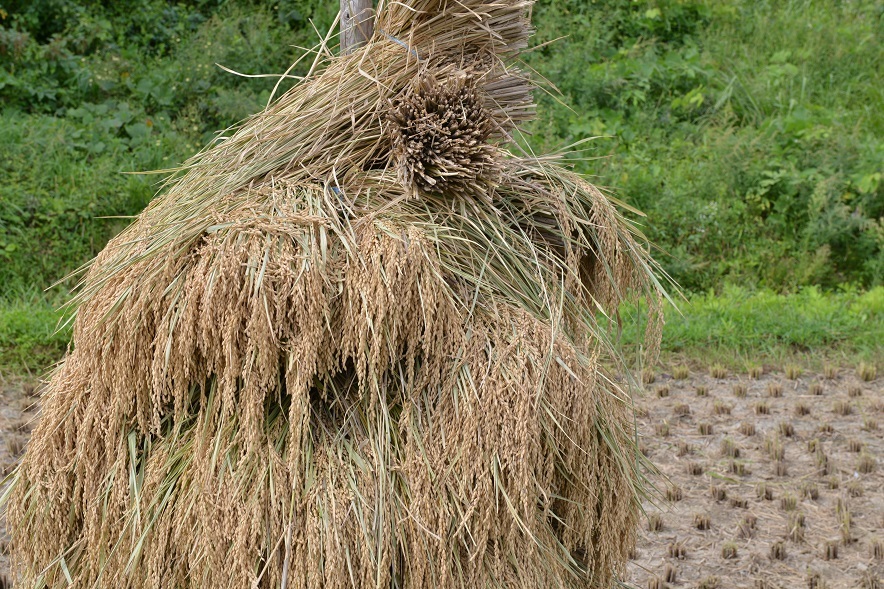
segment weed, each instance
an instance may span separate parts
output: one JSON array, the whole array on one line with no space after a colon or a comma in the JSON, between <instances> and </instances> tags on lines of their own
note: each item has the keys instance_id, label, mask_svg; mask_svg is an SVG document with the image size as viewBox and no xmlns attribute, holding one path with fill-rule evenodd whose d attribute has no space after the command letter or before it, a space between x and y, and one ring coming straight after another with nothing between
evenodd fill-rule
<instances>
[{"instance_id":1,"label":"weed","mask_svg":"<svg viewBox=\"0 0 884 589\"><path fill-rule=\"evenodd\" d=\"M680 560L684 560L687 556L687 552L686 548L682 542L675 541L670 543L667 548L669 557Z\"/></svg>"},{"instance_id":2,"label":"weed","mask_svg":"<svg viewBox=\"0 0 884 589\"><path fill-rule=\"evenodd\" d=\"M711 526L711 522L709 516L705 514L695 514L693 518L693 524L696 529L703 531L709 530Z\"/></svg>"},{"instance_id":3,"label":"weed","mask_svg":"<svg viewBox=\"0 0 884 589\"><path fill-rule=\"evenodd\" d=\"M707 576L700 580L697 586L697 589L719 589L719 585L720 586L718 577L714 576Z\"/></svg>"},{"instance_id":4,"label":"weed","mask_svg":"<svg viewBox=\"0 0 884 589\"><path fill-rule=\"evenodd\" d=\"M751 472L745 462L737 461L733 461L733 459L730 463L730 472L738 476L746 476L752 473Z\"/></svg>"},{"instance_id":5,"label":"weed","mask_svg":"<svg viewBox=\"0 0 884 589\"><path fill-rule=\"evenodd\" d=\"M777 434L773 434L765 438L763 445L764 450L772 460L779 461L784 459L785 455L785 447Z\"/></svg>"},{"instance_id":6,"label":"weed","mask_svg":"<svg viewBox=\"0 0 884 589\"><path fill-rule=\"evenodd\" d=\"M871 557L876 560L884 560L884 542L879 538L873 538L870 542L870 549Z\"/></svg>"},{"instance_id":7,"label":"weed","mask_svg":"<svg viewBox=\"0 0 884 589\"><path fill-rule=\"evenodd\" d=\"M723 559L733 559L737 558L738 554L738 548L736 544L732 542L727 542L722 545L721 551L721 555Z\"/></svg>"},{"instance_id":8,"label":"weed","mask_svg":"<svg viewBox=\"0 0 884 589\"><path fill-rule=\"evenodd\" d=\"M877 376L877 366L873 364L864 363L860 363L857 368L857 375L861 380L865 382L869 382L875 380Z\"/></svg>"},{"instance_id":9,"label":"weed","mask_svg":"<svg viewBox=\"0 0 884 589\"><path fill-rule=\"evenodd\" d=\"M821 449L815 452L814 458L816 466L820 475L824 476L828 474L830 465L828 455Z\"/></svg>"},{"instance_id":10,"label":"weed","mask_svg":"<svg viewBox=\"0 0 884 589\"><path fill-rule=\"evenodd\" d=\"M787 511L794 511L797 507L797 499L792 494L786 494L781 497L780 502L780 506L782 510Z\"/></svg>"},{"instance_id":11,"label":"weed","mask_svg":"<svg viewBox=\"0 0 884 589\"><path fill-rule=\"evenodd\" d=\"M816 501L819 497L819 491L818 487L815 483L809 482L804 482L801 487L801 491L802 497Z\"/></svg>"},{"instance_id":12,"label":"weed","mask_svg":"<svg viewBox=\"0 0 884 589\"><path fill-rule=\"evenodd\" d=\"M732 439L728 438L724 438L721 442L720 447L721 455L724 457L735 458L739 458L740 454L740 450Z\"/></svg>"},{"instance_id":13,"label":"weed","mask_svg":"<svg viewBox=\"0 0 884 589\"><path fill-rule=\"evenodd\" d=\"M757 526L757 517L752 514L745 514L739 523L737 532L739 537L746 539L749 539L753 537Z\"/></svg>"},{"instance_id":14,"label":"weed","mask_svg":"<svg viewBox=\"0 0 884 589\"><path fill-rule=\"evenodd\" d=\"M882 589L882 582L876 570L868 569L862 573L860 580L860 585L861 589Z\"/></svg>"},{"instance_id":15,"label":"weed","mask_svg":"<svg viewBox=\"0 0 884 589\"><path fill-rule=\"evenodd\" d=\"M24 451L25 445L22 438L18 436L10 435L6 437L6 443L7 449L10 455L16 458L20 457Z\"/></svg>"},{"instance_id":16,"label":"weed","mask_svg":"<svg viewBox=\"0 0 884 589\"><path fill-rule=\"evenodd\" d=\"M823 557L826 561L838 559L838 543L834 541L827 541L824 546L824 552Z\"/></svg>"},{"instance_id":17,"label":"weed","mask_svg":"<svg viewBox=\"0 0 884 589\"><path fill-rule=\"evenodd\" d=\"M677 502L683 500L683 492L680 486L672 485L667 487L665 494L667 501L672 502Z\"/></svg>"},{"instance_id":18,"label":"weed","mask_svg":"<svg viewBox=\"0 0 884 589\"><path fill-rule=\"evenodd\" d=\"M716 400L713 404L713 415L730 415L732 410L731 406L723 402Z\"/></svg>"},{"instance_id":19,"label":"weed","mask_svg":"<svg viewBox=\"0 0 884 589\"><path fill-rule=\"evenodd\" d=\"M852 519L850 511L846 507L841 510L839 521L839 532L840 530L842 544L847 545L851 544L853 542L852 531Z\"/></svg>"},{"instance_id":20,"label":"weed","mask_svg":"<svg viewBox=\"0 0 884 589\"><path fill-rule=\"evenodd\" d=\"M862 453L857 462L857 466L856 468L857 472L864 474L869 474L875 471L877 462L875 458L868 454Z\"/></svg>"},{"instance_id":21,"label":"weed","mask_svg":"<svg viewBox=\"0 0 884 589\"><path fill-rule=\"evenodd\" d=\"M687 416L691 414L691 410L689 405L685 403L674 405L673 412L674 415L680 417Z\"/></svg>"},{"instance_id":22,"label":"weed","mask_svg":"<svg viewBox=\"0 0 884 589\"><path fill-rule=\"evenodd\" d=\"M797 543L804 542L805 520L804 514L798 513L792 513L789 518L788 529L787 535L790 541Z\"/></svg>"},{"instance_id":23,"label":"weed","mask_svg":"<svg viewBox=\"0 0 884 589\"><path fill-rule=\"evenodd\" d=\"M743 509L747 509L749 504L747 499L739 497L732 497L729 501L730 506L733 508Z\"/></svg>"}]
</instances>

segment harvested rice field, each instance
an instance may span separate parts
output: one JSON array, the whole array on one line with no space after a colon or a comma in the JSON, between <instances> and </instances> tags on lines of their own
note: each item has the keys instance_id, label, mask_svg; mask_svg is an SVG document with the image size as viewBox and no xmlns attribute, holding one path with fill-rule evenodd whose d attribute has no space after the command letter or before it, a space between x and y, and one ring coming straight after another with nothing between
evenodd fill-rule
<instances>
[{"instance_id":1,"label":"harvested rice field","mask_svg":"<svg viewBox=\"0 0 884 589\"><path fill-rule=\"evenodd\" d=\"M639 424L643 449L664 475L654 479L669 501L657 506L647 501L636 552L628 567L630 585L640 588L683 588L822 589L883 587L884 578L884 403L883 378L863 382L852 369L821 374L804 372L789 380L784 370L771 370L755 377L730 373L714 379L707 370L673 368L655 372L640 406ZM0 426L4 442L0 446L0 467L8 473L25 444L36 414L34 382L8 378L0 381ZM0 587L5 587L6 559L2 555Z\"/></svg>"},{"instance_id":2,"label":"harvested rice field","mask_svg":"<svg viewBox=\"0 0 884 589\"><path fill-rule=\"evenodd\" d=\"M656 484L667 499L662 504L644 503L646 512L636 551L629 565L629 581L638 588L688 587L709 589L876 588L884 586L884 453L884 379L862 380L855 370L826 369L826 374L802 373L798 367L737 375L721 369L687 370L683 366L645 375L647 394L640 404L639 426L642 450L661 471Z\"/></svg>"}]
</instances>

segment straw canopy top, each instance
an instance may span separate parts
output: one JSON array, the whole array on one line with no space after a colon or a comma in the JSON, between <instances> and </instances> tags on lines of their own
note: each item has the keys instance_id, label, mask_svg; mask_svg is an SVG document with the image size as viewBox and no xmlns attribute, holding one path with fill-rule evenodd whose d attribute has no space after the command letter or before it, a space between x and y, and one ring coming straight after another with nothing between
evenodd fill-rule
<instances>
[{"instance_id":1,"label":"straw canopy top","mask_svg":"<svg viewBox=\"0 0 884 589\"><path fill-rule=\"evenodd\" d=\"M628 364L613 341L619 304L645 295L656 310L662 293L644 239L603 193L553 160L511 153L513 133L533 115L532 82L518 67L518 53L528 45L530 1L413 0L380 4L374 36L365 47L339 58L321 44L309 73L298 85L184 164L148 208L95 259L79 287L72 349L46 386L42 418L7 494L14 566L22 582L42 586L123 587L602 587L621 570L634 533L643 485L634 438ZM646 347L654 350L661 326L657 315L648 325Z\"/></svg>"}]
</instances>

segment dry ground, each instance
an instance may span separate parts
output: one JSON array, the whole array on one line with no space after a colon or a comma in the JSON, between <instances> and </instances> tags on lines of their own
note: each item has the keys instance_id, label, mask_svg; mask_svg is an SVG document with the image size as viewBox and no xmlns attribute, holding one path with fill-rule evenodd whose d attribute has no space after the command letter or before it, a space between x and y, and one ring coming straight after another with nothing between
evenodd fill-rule
<instances>
[{"instance_id":1,"label":"dry ground","mask_svg":"<svg viewBox=\"0 0 884 589\"><path fill-rule=\"evenodd\" d=\"M0 373L0 445L0 474L4 478L11 472L22 453L31 431L37 412L38 393L35 379L4 378ZM0 526L0 589L6 589L12 586L7 580L8 562L6 554L7 540L4 521Z\"/></svg>"},{"instance_id":2,"label":"dry ground","mask_svg":"<svg viewBox=\"0 0 884 589\"><path fill-rule=\"evenodd\" d=\"M629 564L630 581L635 587L793 589L884 588L884 425L884 378L864 383L852 371L841 370L832 378L806 373L791 381L781 372L766 373L757 379L733 375L718 379L696 371L679 380L669 372L657 372L641 404L640 427L643 450L662 472L656 484L672 501L644 504L647 511L634 560ZM22 451L37 411L34 382L0 378L0 469L7 474ZM5 556L0 553L0 572L7 569ZM8 585L0 575L0 589Z\"/></svg>"},{"instance_id":3,"label":"dry ground","mask_svg":"<svg viewBox=\"0 0 884 589\"><path fill-rule=\"evenodd\" d=\"M789 589L884 588L884 464L884 431L879 423L884 417L883 378L864 383L853 371L841 370L831 375L807 374L791 379L777 370L752 379L747 375L715 378L695 371L682 380L658 371L642 402L639 422L642 449L662 473L655 480L668 501L655 505L648 501L634 561L629 564L630 580L636 587Z\"/></svg>"}]
</instances>

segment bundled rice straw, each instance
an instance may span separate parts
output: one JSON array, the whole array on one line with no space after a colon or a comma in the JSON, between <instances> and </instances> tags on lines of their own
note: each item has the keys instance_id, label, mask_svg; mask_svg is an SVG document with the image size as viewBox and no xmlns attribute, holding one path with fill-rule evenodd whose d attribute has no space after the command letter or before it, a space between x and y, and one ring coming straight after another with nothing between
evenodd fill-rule
<instances>
[{"instance_id":1,"label":"bundled rice straw","mask_svg":"<svg viewBox=\"0 0 884 589\"><path fill-rule=\"evenodd\" d=\"M653 303L662 295L642 239L598 189L549 160L515 156L504 149L516 127L532 115L531 82L513 65L529 34L529 0L411 0L380 5L376 33L364 49L336 58L325 47L303 82L190 161L143 213L97 257L79 287L72 350L50 378L40 422L7 492L13 568L22 587L282 587L293 588L604 587L621 571L634 534L643 485L634 440L632 385L613 376L629 372L608 328L622 300L647 294ZM654 349L660 317L650 321L646 344Z\"/></svg>"}]
</instances>

